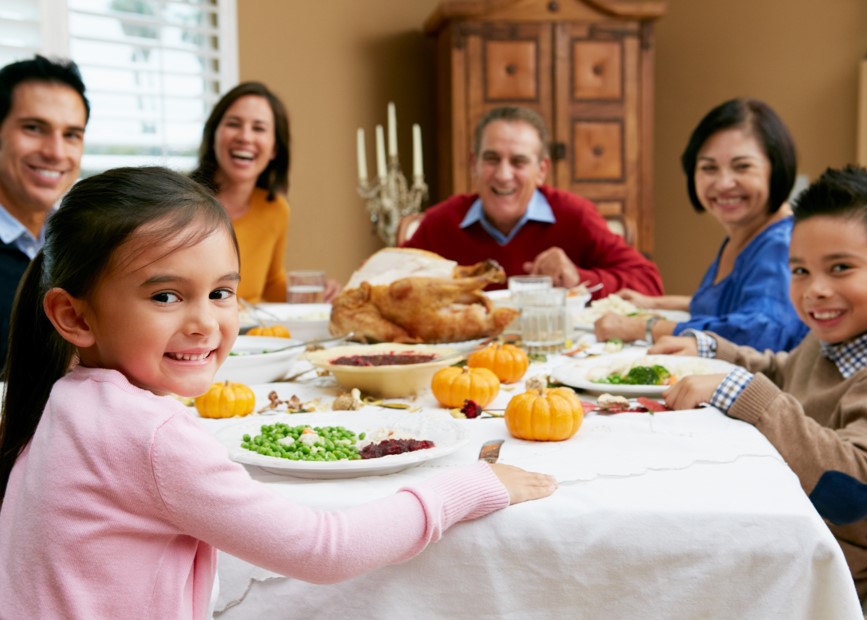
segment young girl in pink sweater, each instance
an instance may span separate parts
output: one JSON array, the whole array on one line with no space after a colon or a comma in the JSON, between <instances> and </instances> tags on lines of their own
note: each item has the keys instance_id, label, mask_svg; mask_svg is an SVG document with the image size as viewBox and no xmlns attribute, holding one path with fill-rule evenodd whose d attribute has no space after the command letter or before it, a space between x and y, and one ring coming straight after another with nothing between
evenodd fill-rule
<instances>
[{"instance_id":1,"label":"young girl in pink sweater","mask_svg":"<svg viewBox=\"0 0 867 620\"><path fill-rule=\"evenodd\" d=\"M557 487L552 478L506 466L479 464L450 472L375 502L339 512L315 512L270 493L228 458L225 450L170 393L191 396L204 392L232 347L238 328L236 290L239 278L238 252L230 221L221 205L195 182L162 168L117 169L77 183L48 223L45 244L24 277L13 312L0 443L0 618L205 618L215 574L216 548L293 577L323 583L346 579L371 569L412 558L457 521L476 518L512 503L548 496Z\"/></svg>"}]
</instances>

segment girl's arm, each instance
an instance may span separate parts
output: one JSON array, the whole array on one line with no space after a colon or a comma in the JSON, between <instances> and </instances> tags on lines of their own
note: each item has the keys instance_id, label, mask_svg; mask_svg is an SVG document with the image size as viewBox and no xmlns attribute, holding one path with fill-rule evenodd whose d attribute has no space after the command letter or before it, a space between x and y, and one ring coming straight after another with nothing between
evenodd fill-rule
<instances>
[{"instance_id":1,"label":"girl's arm","mask_svg":"<svg viewBox=\"0 0 867 620\"><path fill-rule=\"evenodd\" d=\"M378 567L407 560L441 537L444 531L458 521L477 518L504 507L515 502L551 494L556 485L511 467L495 470L483 462L436 476L422 484L415 484L389 496L343 510L319 511L302 506L251 479L244 468L228 459L224 448L214 437L191 420L180 414L164 425L154 437L152 452L153 476L170 522L182 533L198 538L227 552L275 572L317 583L332 583L353 577ZM508 489L497 476L505 479Z\"/></svg>"}]
</instances>

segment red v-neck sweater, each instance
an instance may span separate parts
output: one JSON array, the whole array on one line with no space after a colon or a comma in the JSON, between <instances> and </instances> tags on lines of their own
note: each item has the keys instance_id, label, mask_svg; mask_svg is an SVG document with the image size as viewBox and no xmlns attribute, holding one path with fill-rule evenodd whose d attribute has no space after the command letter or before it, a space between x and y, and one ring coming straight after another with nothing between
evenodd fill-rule
<instances>
[{"instance_id":1,"label":"red v-neck sweater","mask_svg":"<svg viewBox=\"0 0 867 620\"><path fill-rule=\"evenodd\" d=\"M503 247L489 235L478 222L464 229L458 227L478 195L472 194L456 195L428 209L418 229L403 246L431 251L462 265L469 265L492 258L501 264L508 276L524 274L523 264L550 247L561 247L578 269L581 280L593 285L602 282L605 286L595 296L602 297L627 287L648 295L663 294L662 280L656 266L610 230L592 202L579 196L547 186L540 186L540 190L551 206L556 222L551 224L529 220L509 243Z\"/></svg>"}]
</instances>

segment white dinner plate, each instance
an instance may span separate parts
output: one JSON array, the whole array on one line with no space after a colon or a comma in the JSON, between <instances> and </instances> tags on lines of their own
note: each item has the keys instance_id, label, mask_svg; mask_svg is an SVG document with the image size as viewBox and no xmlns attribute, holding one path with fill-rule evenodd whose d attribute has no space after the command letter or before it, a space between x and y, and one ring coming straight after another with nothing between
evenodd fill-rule
<instances>
[{"instance_id":1,"label":"white dinner plate","mask_svg":"<svg viewBox=\"0 0 867 620\"><path fill-rule=\"evenodd\" d=\"M286 326L294 339L305 341L329 337L328 325L330 320L331 304L325 303L298 304L280 303L259 303L254 310L248 311L255 313L253 326L256 319L266 325L282 324ZM242 328L251 327L249 314L245 310L242 314Z\"/></svg>"},{"instance_id":2,"label":"white dinner plate","mask_svg":"<svg viewBox=\"0 0 867 620\"><path fill-rule=\"evenodd\" d=\"M256 416L220 430L215 435L228 448L230 457L236 462L260 467L273 473L304 478L333 479L389 474L448 455L460 448L467 440L464 430L445 413L393 411L363 410L289 414L281 414L265 418ZM297 461L261 455L241 447L243 434L257 435L265 424L270 425L281 422L294 426L342 426L355 432L374 433L381 429L392 429L409 434L414 438L434 441L435 447L402 454L363 460L322 462L314 461Z\"/></svg>"},{"instance_id":3,"label":"white dinner plate","mask_svg":"<svg viewBox=\"0 0 867 620\"><path fill-rule=\"evenodd\" d=\"M691 316L688 312L677 310L661 310L649 309L647 312L678 323L684 322L689 320ZM579 312L573 313L572 329L593 332L594 328L593 322L589 322L578 320L575 317L581 318L582 313L586 313L586 309L582 308Z\"/></svg>"},{"instance_id":4,"label":"white dinner plate","mask_svg":"<svg viewBox=\"0 0 867 620\"><path fill-rule=\"evenodd\" d=\"M557 382L595 394L606 393L627 396L659 396L670 386L646 385L631 385L600 383L595 381L616 372L622 372L633 366L645 366L659 364L667 369L678 378L695 374L727 374L735 367L730 363L720 360L689 356L661 355L644 355L628 352L583 360L554 369L551 376Z\"/></svg>"}]
</instances>

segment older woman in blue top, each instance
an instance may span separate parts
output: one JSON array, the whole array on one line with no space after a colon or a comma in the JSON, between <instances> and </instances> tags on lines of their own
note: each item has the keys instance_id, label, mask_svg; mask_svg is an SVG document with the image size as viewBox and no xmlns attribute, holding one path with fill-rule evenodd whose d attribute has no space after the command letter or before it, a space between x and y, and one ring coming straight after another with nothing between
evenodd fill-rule
<instances>
[{"instance_id":1,"label":"older woman in blue top","mask_svg":"<svg viewBox=\"0 0 867 620\"><path fill-rule=\"evenodd\" d=\"M689 311L691 319L678 323L665 319L625 317L608 313L595 323L596 339L652 340L668 334L679 334L687 329L712 331L734 342L760 349L789 350L800 342L808 330L796 314L789 300L788 251L792 228L792 212L786 201L796 179L796 155L793 141L783 122L767 104L753 99L734 99L717 106L704 117L692 133L681 160L692 204L697 212L707 211L721 224L727 236L694 295L650 297L625 289L619 295L640 307Z\"/></svg>"}]
</instances>

